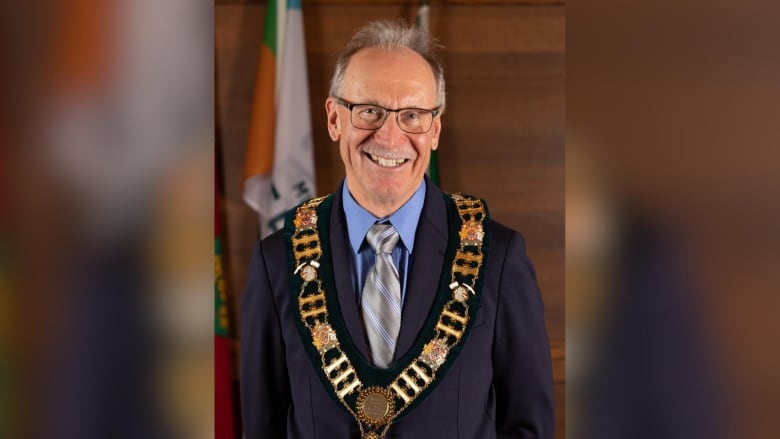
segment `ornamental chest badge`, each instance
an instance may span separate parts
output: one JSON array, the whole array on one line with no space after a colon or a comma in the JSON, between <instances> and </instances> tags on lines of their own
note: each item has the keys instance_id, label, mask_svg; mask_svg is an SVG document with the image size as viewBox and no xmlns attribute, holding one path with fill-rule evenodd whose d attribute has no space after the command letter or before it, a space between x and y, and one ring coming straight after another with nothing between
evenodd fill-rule
<instances>
[{"instance_id":1,"label":"ornamental chest badge","mask_svg":"<svg viewBox=\"0 0 780 439\"><path fill-rule=\"evenodd\" d=\"M449 349L446 340L440 338L436 338L425 345L422 353L420 357L421 360L434 371L438 369L446 360Z\"/></svg>"},{"instance_id":2,"label":"ornamental chest badge","mask_svg":"<svg viewBox=\"0 0 780 439\"><path fill-rule=\"evenodd\" d=\"M462 244L467 245L473 245L477 246L482 244L484 234L482 222L478 221L472 219L463 223L459 233Z\"/></svg>"},{"instance_id":3,"label":"ornamental chest badge","mask_svg":"<svg viewBox=\"0 0 780 439\"><path fill-rule=\"evenodd\" d=\"M329 324L324 324L318 321L311 330L312 341L316 349L321 353L323 353L338 345L338 341L336 333Z\"/></svg>"},{"instance_id":4,"label":"ornamental chest badge","mask_svg":"<svg viewBox=\"0 0 780 439\"><path fill-rule=\"evenodd\" d=\"M311 282L317 279L317 269L321 265L316 261L309 261L311 262L306 262L299 265L294 272L294 274L300 273L301 278L306 282Z\"/></svg>"},{"instance_id":5,"label":"ornamental chest badge","mask_svg":"<svg viewBox=\"0 0 780 439\"><path fill-rule=\"evenodd\" d=\"M296 216L293 221L295 226L297 230L315 229L317 222L317 217L316 210L312 208L308 208L304 209L301 209L296 212Z\"/></svg>"},{"instance_id":6,"label":"ornamental chest badge","mask_svg":"<svg viewBox=\"0 0 780 439\"><path fill-rule=\"evenodd\" d=\"M366 389L361 392L358 398L357 403L358 416L360 421L371 426L381 426L386 424L395 416L394 409L394 399L388 390L385 388L374 386Z\"/></svg>"}]
</instances>

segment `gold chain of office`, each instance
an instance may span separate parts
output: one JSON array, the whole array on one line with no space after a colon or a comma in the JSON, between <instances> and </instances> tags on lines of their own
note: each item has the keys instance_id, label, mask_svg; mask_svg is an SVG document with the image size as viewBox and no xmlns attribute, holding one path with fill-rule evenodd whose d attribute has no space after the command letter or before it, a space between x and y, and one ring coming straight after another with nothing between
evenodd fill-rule
<instances>
[{"instance_id":1,"label":"gold chain of office","mask_svg":"<svg viewBox=\"0 0 780 439\"><path fill-rule=\"evenodd\" d=\"M353 365L354 361L343 349L340 341L346 334L337 333L330 321L323 281L319 275L320 262L323 252L317 222L317 208L327 197L315 198L301 205L296 211L293 219L294 231L291 237L295 266L293 274L301 277L302 281L297 297L299 315L302 323L309 331L310 341L320 356L322 372L332 388L334 394L359 424L362 439L379 439L384 438L392 422L412 404L426 389L438 380L437 371L447 362L450 351L461 342L470 327L469 299L480 294L477 287L484 257L485 221L488 215L483 200L458 194L451 194L462 223L458 232L459 240L452 263L449 287L452 295L439 311L432 338L423 346L419 355L412 359L387 386L366 386Z\"/></svg>"}]
</instances>

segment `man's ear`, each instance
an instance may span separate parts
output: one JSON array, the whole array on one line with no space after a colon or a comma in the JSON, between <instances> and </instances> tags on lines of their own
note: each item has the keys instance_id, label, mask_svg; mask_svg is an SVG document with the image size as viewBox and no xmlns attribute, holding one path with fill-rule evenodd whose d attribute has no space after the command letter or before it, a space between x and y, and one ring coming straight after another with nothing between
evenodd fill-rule
<instances>
[{"instance_id":1,"label":"man's ear","mask_svg":"<svg viewBox=\"0 0 780 439\"><path fill-rule=\"evenodd\" d=\"M339 116L337 111L338 105L332 97L328 97L325 102L325 108L327 119L327 125L330 138L335 142L339 141L341 135L340 122Z\"/></svg>"},{"instance_id":2,"label":"man's ear","mask_svg":"<svg viewBox=\"0 0 780 439\"><path fill-rule=\"evenodd\" d=\"M431 129L432 137L431 148L433 151L437 150L441 131L441 116L434 118L433 124Z\"/></svg>"}]
</instances>

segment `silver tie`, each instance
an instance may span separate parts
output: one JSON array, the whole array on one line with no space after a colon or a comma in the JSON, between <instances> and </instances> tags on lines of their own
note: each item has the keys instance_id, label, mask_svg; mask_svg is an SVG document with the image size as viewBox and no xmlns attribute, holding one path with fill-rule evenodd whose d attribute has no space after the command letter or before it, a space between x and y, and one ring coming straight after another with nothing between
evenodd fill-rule
<instances>
[{"instance_id":1,"label":"silver tie","mask_svg":"<svg viewBox=\"0 0 780 439\"><path fill-rule=\"evenodd\" d=\"M374 364L380 367L386 367L391 363L400 327L401 314L400 299L401 290L398 271L392 261L392 252L399 240L399 233L391 224L374 224L366 235L367 242L376 253L375 265L370 269L366 278L361 303L363 318Z\"/></svg>"}]
</instances>

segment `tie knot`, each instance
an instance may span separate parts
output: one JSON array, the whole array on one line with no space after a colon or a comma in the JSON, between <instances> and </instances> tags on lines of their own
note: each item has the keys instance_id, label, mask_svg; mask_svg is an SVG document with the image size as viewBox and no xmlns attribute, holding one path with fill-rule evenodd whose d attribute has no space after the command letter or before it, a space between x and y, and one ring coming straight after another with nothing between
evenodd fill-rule
<instances>
[{"instance_id":1,"label":"tie knot","mask_svg":"<svg viewBox=\"0 0 780 439\"><path fill-rule=\"evenodd\" d=\"M384 223L386 224L374 224L369 230L366 236L368 243L376 253L391 253L396 246L400 237L398 231L390 224Z\"/></svg>"}]
</instances>

